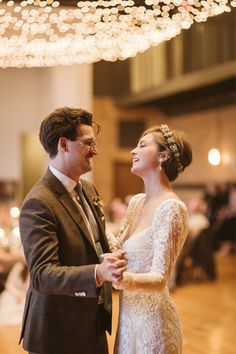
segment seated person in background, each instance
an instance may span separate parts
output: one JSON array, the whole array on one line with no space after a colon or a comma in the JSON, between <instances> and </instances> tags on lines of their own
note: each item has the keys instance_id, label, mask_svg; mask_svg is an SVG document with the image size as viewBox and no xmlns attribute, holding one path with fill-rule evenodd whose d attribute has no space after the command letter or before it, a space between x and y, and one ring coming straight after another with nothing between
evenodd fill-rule
<instances>
[{"instance_id":1,"label":"seated person in background","mask_svg":"<svg viewBox=\"0 0 236 354\"><path fill-rule=\"evenodd\" d=\"M22 252L17 249L17 250L12 251L8 252L4 250L1 249L0 252L0 294L4 289L6 280L12 268L17 262L21 262L23 260L22 256L23 258Z\"/></svg>"},{"instance_id":2,"label":"seated person in background","mask_svg":"<svg viewBox=\"0 0 236 354\"><path fill-rule=\"evenodd\" d=\"M123 202L121 198L117 197L111 201L109 208L109 212L110 220L107 224L108 229L115 235L117 235L124 220L125 215L127 207L127 203Z\"/></svg>"},{"instance_id":3,"label":"seated person in background","mask_svg":"<svg viewBox=\"0 0 236 354\"><path fill-rule=\"evenodd\" d=\"M214 248L213 244L213 235L208 218L206 217L207 205L205 201L199 198L192 198L188 204L189 220L189 228L188 237L183 248L176 266L176 281L178 285L189 280L194 280L196 275L198 279L205 278L212 280L216 278L216 273L213 255Z\"/></svg>"},{"instance_id":4,"label":"seated person in background","mask_svg":"<svg viewBox=\"0 0 236 354\"><path fill-rule=\"evenodd\" d=\"M229 201L228 205L225 206L219 211L217 219L217 227L215 231L215 241L216 249L219 249L219 254L223 255L235 252L236 250L236 187L232 187L230 191Z\"/></svg>"},{"instance_id":5,"label":"seated person in background","mask_svg":"<svg viewBox=\"0 0 236 354\"><path fill-rule=\"evenodd\" d=\"M0 251L0 273L4 273L8 274L15 263L21 261L23 256L22 257L22 253L17 251L13 252Z\"/></svg>"},{"instance_id":6,"label":"seated person in background","mask_svg":"<svg viewBox=\"0 0 236 354\"><path fill-rule=\"evenodd\" d=\"M189 220L189 237L192 241L200 234L202 230L207 229L210 225L210 223L207 217L206 218L207 205L202 199L196 198L192 198L188 204Z\"/></svg>"},{"instance_id":7,"label":"seated person in background","mask_svg":"<svg viewBox=\"0 0 236 354\"><path fill-rule=\"evenodd\" d=\"M16 325L21 324L24 307L25 301L25 297L28 284L28 271L22 254L16 263L13 265L7 277L4 290L0 295L0 326Z\"/></svg>"}]
</instances>

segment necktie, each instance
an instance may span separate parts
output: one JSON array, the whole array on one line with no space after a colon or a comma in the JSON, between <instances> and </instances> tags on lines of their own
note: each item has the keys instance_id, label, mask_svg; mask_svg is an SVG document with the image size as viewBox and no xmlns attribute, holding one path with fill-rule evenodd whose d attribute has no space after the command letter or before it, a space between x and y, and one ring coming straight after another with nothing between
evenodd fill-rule
<instances>
[{"instance_id":1,"label":"necktie","mask_svg":"<svg viewBox=\"0 0 236 354\"><path fill-rule=\"evenodd\" d=\"M92 212L92 211L87 203L83 193L82 186L82 185L78 183L75 188L75 190L77 193L79 198L78 202L79 202L86 216L92 231L94 241L95 241L96 244L99 240L99 233L96 221ZM99 254L103 253L102 250L99 250L100 245L96 245L97 250Z\"/></svg>"},{"instance_id":2,"label":"necktie","mask_svg":"<svg viewBox=\"0 0 236 354\"><path fill-rule=\"evenodd\" d=\"M83 192L82 187L80 183L78 183L75 188L74 188L77 193L77 194L79 198L79 200L78 200L82 208L88 219L89 219L89 212L88 208Z\"/></svg>"}]
</instances>

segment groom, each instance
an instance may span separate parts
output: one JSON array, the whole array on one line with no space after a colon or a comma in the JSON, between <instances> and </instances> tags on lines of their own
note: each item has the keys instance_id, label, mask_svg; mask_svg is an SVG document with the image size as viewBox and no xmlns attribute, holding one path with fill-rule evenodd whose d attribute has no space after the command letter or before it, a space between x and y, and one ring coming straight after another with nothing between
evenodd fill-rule
<instances>
[{"instance_id":1,"label":"groom","mask_svg":"<svg viewBox=\"0 0 236 354\"><path fill-rule=\"evenodd\" d=\"M56 110L43 120L40 130L40 140L50 159L49 167L42 179L33 187L24 200L20 217L20 228L21 238L30 275L30 282L26 300L21 337L24 349L30 353L51 354L108 354L108 349L105 331L111 332L111 289L110 282L115 282L122 279L122 275L126 265L123 252L119 250L103 258L100 254L110 252L105 234L105 223L103 214L99 204L100 199L94 185L80 178L83 174L91 170L91 160L97 154L96 137L93 127L92 115L84 110L65 107Z\"/></svg>"}]
</instances>

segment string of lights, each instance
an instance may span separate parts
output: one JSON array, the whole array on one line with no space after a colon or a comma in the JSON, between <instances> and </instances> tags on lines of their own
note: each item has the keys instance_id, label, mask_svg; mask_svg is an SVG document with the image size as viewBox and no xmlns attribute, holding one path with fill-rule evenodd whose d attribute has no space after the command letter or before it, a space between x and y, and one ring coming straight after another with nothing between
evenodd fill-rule
<instances>
[{"instance_id":1,"label":"string of lights","mask_svg":"<svg viewBox=\"0 0 236 354\"><path fill-rule=\"evenodd\" d=\"M195 22L204 22L209 17L218 15L224 12L230 12L232 7L236 7L236 0L229 1L225 0L147 0L143 1L125 0L68 1L40 0L6 1L0 0L0 67L34 67L91 63L101 60L114 61L118 59L124 60L146 50L151 46L155 46L178 35L182 29L188 29Z\"/></svg>"}]
</instances>

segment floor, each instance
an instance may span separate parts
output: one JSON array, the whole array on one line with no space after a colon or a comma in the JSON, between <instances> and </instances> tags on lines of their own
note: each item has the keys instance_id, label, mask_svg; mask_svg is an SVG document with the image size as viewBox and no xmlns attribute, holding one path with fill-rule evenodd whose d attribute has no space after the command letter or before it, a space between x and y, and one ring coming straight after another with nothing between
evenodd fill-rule
<instances>
[{"instance_id":1,"label":"floor","mask_svg":"<svg viewBox=\"0 0 236 354\"><path fill-rule=\"evenodd\" d=\"M219 277L218 275L218 281L198 284L190 284L177 288L172 295L179 311L180 317L182 322L184 335L183 342L183 354L236 354L236 256L219 256L216 258ZM0 354L19 354L25 353L17 343L18 342L20 327L8 327L4 328L0 328ZM116 291L113 297L113 333L115 333L118 313L118 297ZM114 335L108 338L109 342L110 353L112 353L114 341Z\"/></svg>"}]
</instances>

